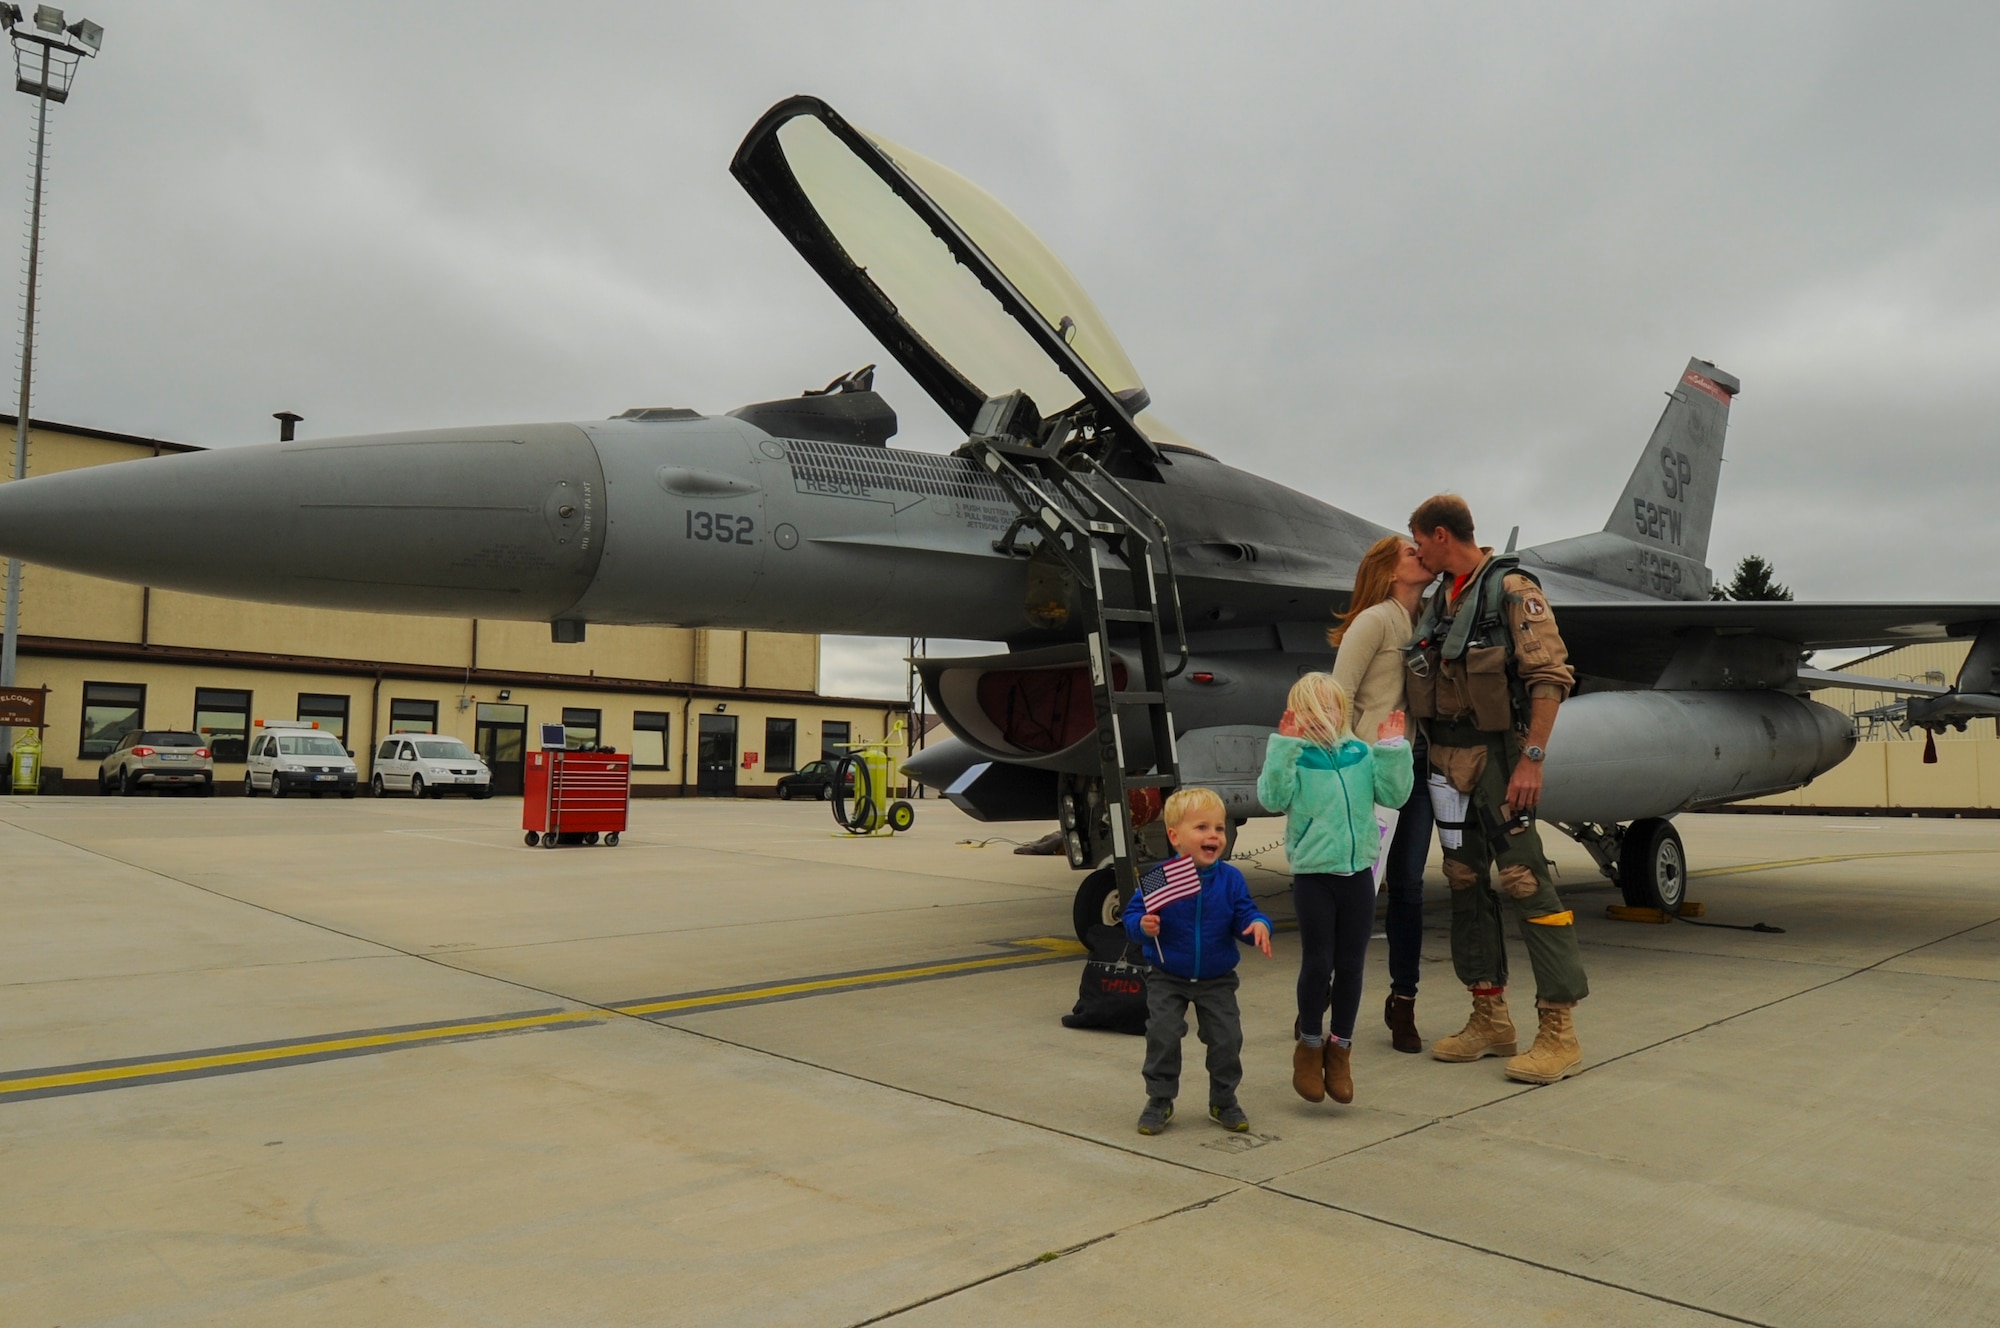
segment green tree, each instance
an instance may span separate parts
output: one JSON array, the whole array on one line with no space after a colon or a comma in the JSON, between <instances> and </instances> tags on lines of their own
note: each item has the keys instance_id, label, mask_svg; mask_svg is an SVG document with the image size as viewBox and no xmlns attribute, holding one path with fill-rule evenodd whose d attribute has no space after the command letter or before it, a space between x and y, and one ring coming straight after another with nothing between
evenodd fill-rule
<instances>
[{"instance_id":1,"label":"green tree","mask_svg":"<svg viewBox=\"0 0 2000 1328\"><path fill-rule=\"evenodd\" d=\"M1791 601L1794 597L1790 588L1775 581L1773 567L1760 555L1752 554L1744 557L1738 564L1732 579L1727 585L1715 585L1709 594L1712 600L1757 601Z\"/></svg>"}]
</instances>

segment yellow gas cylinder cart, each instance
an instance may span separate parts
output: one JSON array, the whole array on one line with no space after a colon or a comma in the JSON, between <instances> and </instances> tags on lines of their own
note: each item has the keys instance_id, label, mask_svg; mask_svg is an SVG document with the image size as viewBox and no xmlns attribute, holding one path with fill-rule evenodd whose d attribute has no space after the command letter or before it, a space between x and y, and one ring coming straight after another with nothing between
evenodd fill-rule
<instances>
[{"instance_id":1,"label":"yellow gas cylinder cart","mask_svg":"<svg viewBox=\"0 0 2000 1328\"><path fill-rule=\"evenodd\" d=\"M15 795L39 793L44 748L35 729L25 729L14 742L10 759L11 790Z\"/></svg>"},{"instance_id":2,"label":"yellow gas cylinder cart","mask_svg":"<svg viewBox=\"0 0 2000 1328\"><path fill-rule=\"evenodd\" d=\"M851 835L869 835L907 831L914 823L915 809L909 802L895 797L900 780L900 754L908 751L903 721L897 721L882 741L851 744L835 766L830 794L832 811L837 823ZM848 791L851 777L852 793Z\"/></svg>"}]
</instances>

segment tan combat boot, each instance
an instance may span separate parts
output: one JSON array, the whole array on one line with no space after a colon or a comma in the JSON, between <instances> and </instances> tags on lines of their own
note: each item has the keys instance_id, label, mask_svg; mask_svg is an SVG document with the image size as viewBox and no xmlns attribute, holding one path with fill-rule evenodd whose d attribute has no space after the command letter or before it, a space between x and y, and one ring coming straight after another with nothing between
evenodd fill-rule
<instances>
[{"instance_id":1,"label":"tan combat boot","mask_svg":"<svg viewBox=\"0 0 2000 1328\"><path fill-rule=\"evenodd\" d=\"M1295 1043L1294 1064L1294 1087L1299 1096L1309 1102L1316 1103L1323 1101L1325 1097L1323 1048L1310 1046L1299 1040Z\"/></svg>"},{"instance_id":2,"label":"tan combat boot","mask_svg":"<svg viewBox=\"0 0 2000 1328\"><path fill-rule=\"evenodd\" d=\"M1337 1103L1344 1104L1352 1103L1354 1096L1354 1085L1351 1073L1351 1045L1344 1046L1329 1038L1324 1047L1324 1080L1326 1093Z\"/></svg>"},{"instance_id":3,"label":"tan combat boot","mask_svg":"<svg viewBox=\"0 0 2000 1328\"><path fill-rule=\"evenodd\" d=\"M1544 1009L1539 1010L1540 1024L1536 1041L1527 1052L1508 1061L1504 1072L1509 1079L1536 1084L1551 1084L1580 1071L1583 1057L1574 1030L1571 1009Z\"/></svg>"},{"instance_id":4,"label":"tan combat boot","mask_svg":"<svg viewBox=\"0 0 2000 1328\"><path fill-rule=\"evenodd\" d=\"M1475 1061L1486 1056L1513 1056L1517 1049L1517 1035L1502 994L1473 995L1473 1011L1465 1027L1458 1033L1440 1040L1432 1046L1432 1057L1441 1061L1461 1063Z\"/></svg>"}]
</instances>

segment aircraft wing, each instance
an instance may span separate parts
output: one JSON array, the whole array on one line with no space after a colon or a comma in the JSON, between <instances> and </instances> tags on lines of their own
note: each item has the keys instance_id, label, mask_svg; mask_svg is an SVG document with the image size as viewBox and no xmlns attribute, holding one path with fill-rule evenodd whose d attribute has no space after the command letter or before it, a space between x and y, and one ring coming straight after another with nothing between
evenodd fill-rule
<instances>
[{"instance_id":1,"label":"aircraft wing","mask_svg":"<svg viewBox=\"0 0 2000 1328\"><path fill-rule=\"evenodd\" d=\"M1889 647L1919 642L1974 638L1985 623L2000 622L2000 603L1834 603L1687 601L1576 602L1550 594L1566 644L1580 670L1603 677L1645 681L1658 677L1692 636L1752 637L1795 645L1801 650Z\"/></svg>"},{"instance_id":2,"label":"aircraft wing","mask_svg":"<svg viewBox=\"0 0 2000 1328\"><path fill-rule=\"evenodd\" d=\"M1575 635L1623 635L1709 629L1722 634L1749 633L1795 643L1806 649L1890 646L1975 636L1985 622L2000 620L2000 603L1827 603L1711 601L1673 602L1566 603L1552 596L1566 640Z\"/></svg>"}]
</instances>

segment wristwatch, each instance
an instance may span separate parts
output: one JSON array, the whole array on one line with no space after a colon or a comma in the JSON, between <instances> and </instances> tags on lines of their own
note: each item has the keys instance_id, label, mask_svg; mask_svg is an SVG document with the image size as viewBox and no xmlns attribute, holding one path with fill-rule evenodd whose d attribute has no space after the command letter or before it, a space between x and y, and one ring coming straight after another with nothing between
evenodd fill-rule
<instances>
[{"instance_id":1,"label":"wristwatch","mask_svg":"<svg viewBox=\"0 0 2000 1328\"><path fill-rule=\"evenodd\" d=\"M1538 763L1544 761L1546 753L1542 747L1530 744L1522 748L1522 756L1527 760Z\"/></svg>"}]
</instances>

